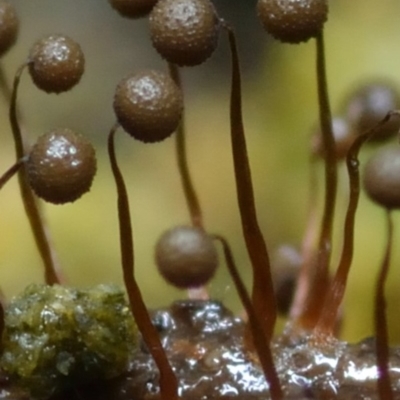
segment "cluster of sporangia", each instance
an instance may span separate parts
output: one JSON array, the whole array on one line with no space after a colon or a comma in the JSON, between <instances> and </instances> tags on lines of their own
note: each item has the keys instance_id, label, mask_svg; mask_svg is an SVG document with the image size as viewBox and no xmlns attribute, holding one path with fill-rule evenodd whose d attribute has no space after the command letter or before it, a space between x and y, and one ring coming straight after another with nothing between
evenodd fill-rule
<instances>
[{"instance_id":1,"label":"cluster of sporangia","mask_svg":"<svg viewBox=\"0 0 400 400\"><path fill-rule=\"evenodd\" d=\"M133 274L133 251L127 191L115 157L114 136L119 125L135 139L148 143L160 142L178 131L178 142L184 133L182 120L183 100L178 67L199 65L209 58L217 46L221 29L227 30L232 56L231 135L238 198L244 234L254 273L254 281L251 302L232 264L228 244L222 237L207 234L202 223L200 208L187 169L185 151L182 140L178 156L184 189L191 215L192 225L175 227L164 234L157 243L155 257L160 271L167 281L180 288L201 287L211 279L217 267L217 255L214 239L222 243L229 267L249 317L249 331L270 387L271 399L281 399L284 395L275 371L269 348L276 317L276 299L272 290L272 279L266 247L258 227L241 113L240 75L235 37L229 25L218 17L211 0L110 0L112 7L125 17L136 18L148 15L152 44L169 65L169 73L148 70L128 75L117 84L113 105L117 122L111 130L108 143L111 165L117 186L123 271L132 312L160 371L160 394L163 399L178 399L177 386L174 375L146 311ZM300 303L304 308L294 317L297 325L327 337L332 334L337 318L337 311L343 296L351 255L347 252L335 278L327 280L330 255L330 239L336 191L336 161L347 156L351 185L351 202L358 203L358 151L363 141L373 136L379 139L390 135L398 129L398 123L381 121L388 111L398 107L399 97L390 84L382 83L366 86L352 95L346 107L347 115L334 120L332 132L324 69L322 31L328 12L328 0L259 0L257 6L258 15L266 31L279 41L295 44L313 39L317 41L318 78L321 130L313 143L313 153L325 159L327 200L322 225L315 270L306 272L308 294ZM49 93L60 93L70 90L79 82L84 71L84 57L79 45L66 35L48 35L34 44L29 55L17 72L10 101L10 119L16 145L17 162L1 179L1 186L18 170L23 201L46 269L46 280L50 285L59 282L39 210L31 189L42 199L57 204L74 201L90 189L96 170L95 150L85 137L67 128L54 129L40 137L30 150L25 148L16 112L17 89L23 70L27 67L35 86ZM400 149L396 147L381 152L370 161L365 170L365 187L370 197L388 210L400 207ZM17 39L18 21L11 3L1 0L0 5L0 51L3 55ZM387 359L381 357L378 365L380 369L379 392L382 399L392 399ZM349 223L345 231L345 250L352 247L355 208L349 207ZM378 360L388 342L386 338L378 349ZM328 282L335 290L328 294ZM315 289L318 283L322 285L320 290ZM312 293L320 298L313 300Z\"/></svg>"}]
</instances>

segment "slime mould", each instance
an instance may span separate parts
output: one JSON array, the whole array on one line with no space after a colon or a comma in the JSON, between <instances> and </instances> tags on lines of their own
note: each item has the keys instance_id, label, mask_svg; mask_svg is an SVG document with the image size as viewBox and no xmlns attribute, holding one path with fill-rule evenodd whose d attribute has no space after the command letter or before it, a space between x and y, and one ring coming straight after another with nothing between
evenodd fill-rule
<instances>
[{"instance_id":1,"label":"slime mould","mask_svg":"<svg viewBox=\"0 0 400 400\"><path fill-rule=\"evenodd\" d=\"M1 379L5 382L0 398L18 400L37 398L56 400L160 400L158 371L148 350L137 334L122 292L112 286L101 286L84 292L58 286L30 285L23 294L9 305L7 312L2 365L12 378L7 389L5 374ZM180 399L219 400L270 400L269 390L255 352L248 346L245 338L246 324L217 301L183 300L174 302L171 307L154 311L151 318L160 334L162 342L179 382ZM327 398L371 400L378 399L376 391L377 373L374 339L367 339L353 346L335 339L319 348L312 345L308 334L294 332L289 328L271 344L276 368L287 400L323 399ZM400 398L400 350L391 349L390 359L395 399Z\"/></svg>"},{"instance_id":2,"label":"slime mould","mask_svg":"<svg viewBox=\"0 0 400 400\"><path fill-rule=\"evenodd\" d=\"M120 375L127 367L129 359L137 345L137 330L123 293L118 287L110 285L101 285L88 290L78 290L57 285L51 286L34 284L27 287L21 295L13 299L7 307L5 314L5 325L2 342L1 368L10 378L11 382L27 392L31 398L48 399L52 394L93 380L106 379Z\"/></svg>"}]
</instances>

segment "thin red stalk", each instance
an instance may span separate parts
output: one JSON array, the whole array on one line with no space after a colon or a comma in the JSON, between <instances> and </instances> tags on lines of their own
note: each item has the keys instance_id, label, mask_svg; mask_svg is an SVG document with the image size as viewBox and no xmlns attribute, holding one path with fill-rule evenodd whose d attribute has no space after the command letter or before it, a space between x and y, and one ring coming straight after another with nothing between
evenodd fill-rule
<instances>
[{"instance_id":1,"label":"thin red stalk","mask_svg":"<svg viewBox=\"0 0 400 400\"><path fill-rule=\"evenodd\" d=\"M0 189L17 173L25 161L25 158L22 158L13 164L0 178Z\"/></svg>"},{"instance_id":2,"label":"thin red stalk","mask_svg":"<svg viewBox=\"0 0 400 400\"><path fill-rule=\"evenodd\" d=\"M160 384L160 392L162 400L178 400L178 385L177 380L163 348L157 331L152 323L134 275L134 257L133 236L130 215L128 196L125 184L117 162L115 153L114 136L120 124L115 124L110 132L108 140L108 149L111 166L116 185L118 196L118 210L120 241L121 258L122 264L124 282L127 290L131 311L146 344L159 370L160 376L159 380Z\"/></svg>"},{"instance_id":3,"label":"thin red stalk","mask_svg":"<svg viewBox=\"0 0 400 400\"><path fill-rule=\"evenodd\" d=\"M277 373L275 368L271 350L269 343L265 339L262 328L260 319L253 306L249 295L245 286L240 276L233 258L232 252L228 243L221 235L214 235L212 236L222 244L226 262L228 269L236 288L242 303L247 313L249 323L252 337L267 383L268 382L270 389L270 395L272 400L279 400L283 399L283 393Z\"/></svg>"},{"instance_id":4,"label":"thin red stalk","mask_svg":"<svg viewBox=\"0 0 400 400\"><path fill-rule=\"evenodd\" d=\"M47 284L52 285L61 282L57 272L57 264L55 260L55 255L49 242L44 224L33 193L29 186L25 167L22 167L19 171L18 177L21 194L25 210L29 220L36 244L44 264L45 270L45 280ZM23 142L20 128L17 116L17 96L20 79L23 71L28 64L22 64L17 71L14 80L10 103L9 117L15 144L16 154L17 159L21 159L25 156Z\"/></svg>"},{"instance_id":5,"label":"thin red stalk","mask_svg":"<svg viewBox=\"0 0 400 400\"><path fill-rule=\"evenodd\" d=\"M319 319L324 298L328 288L329 282L329 269L332 247L332 232L337 191L337 163L335 153L335 145L332 127L332 121L329 101L326 72L323 31L316 38L316 63L319 109L319 113L323 144L325 153L325 202L321 230L318 247L317 259L315 265L315 270L310 278L311 282L308 297L306 301L305 309L300 317L299 322L302 327L307 328L313 328Z\"/></svg>"},{"instance_id":6,"label":"thin red stalk","mask_svg":"<svg viewBox=\"0 0 400 400\"><path fill-rule=\"evenodd\" d=\"M239 60L235 36L233 30L224 23L225 30L227 30L231 52L232 68L230 119L231 129L231 137L237 195L244 238L253 269L253 276L252 299L255 312L262 317L261 324L268 340L272 337L276 319L276 303L273 286L269 256L265 242L259 226L256 214L254 194L248 157L243 122L241 92L241 78Z\"/></svg>"},{"instance_id":7,"label":"thin red stalk","mask_svg":"<svg viewBox=\"0 0 400 400\"><path fill-rule=\"evenodd\" d=\"M185 197L191 220L192 225L204 230L202 211L189 169L187 158L186 141L185 109L183 110L180 123L175 134L176 156L179 173ZM187 291L189 299L205 300L209 299L209 294L206 286L195 288L189 288ZM183 89L181 79L180 71L177 65L169 63L169 69L170 75L180 89L183 95Z\"/></svg>"},{"instance_id":8,"label":"thin red stalk","mask_svg":"<svg viewBox=\"0 0 400 400\"><path fill-rule=\"evenodd\" d=\"M307 297L310 282L309 281L310 272L312 269L312 264L314 261L314 255L315 243L317 236L318 223L317 212L318 185L316 173L316 166L317 166L315 157L311 157L309 165L309 196L307 218L307 224L303 238L301 251L302 263L299 275L297 282L292 304L290 310L290 316L292 320L298 318L302 311Z\"/></svg>"},{"instance_id":9,"label":"thin red stalk","mask_svg":"<svg viewBox=\"0 0 400 400\"><path fill-rule=\"evenodd\" d=\"M341 302L342 302L353 257L355 217L359 199L360 187L359 166L358 155L362 145L372 137L396 112L391 112L381 121L377 125L355 140L347 154L346 161L349 177L349 202L345 220L343 248L339 265L330 289L324 303L320 319L315 328L315 336L322 339L328 335L332 335L334 330Z\"/></svg>"},{"instance_id":10,"label":"thin red stalk","mask_svg":"<svg viewBox=\"0 0 400 400\"><path fill-rule=\"evenodd\" d=\"M380 270L376 286L375 301L375 308L374 312L375 316L376 350L378 376L377 385L379 397L382 400L393 400L394 396L391 384L389 362L389 344L388 329L386 315L386 304L384 291L388 273L389 272L390 258L393 241L393 223L392 216L389 210L387 212L387 245L383 261Z\"/></svg>"},{"instance_id":11,"label":"thin red stalk","mask_svg":"<svg viewBox=\"0 0 400 400\"><path fill-rule=\"evenodd\" d=\"M180 124L179 125L176 132L176 152L179 172L186 201L190 214L192 225L203 229L202 212L189 170L187 158L186 142L185 116L183 111ZM178 67L174 64L169 63L169 70L172 78L183 93L180 73Z\"/></svg>"}]
</instances>

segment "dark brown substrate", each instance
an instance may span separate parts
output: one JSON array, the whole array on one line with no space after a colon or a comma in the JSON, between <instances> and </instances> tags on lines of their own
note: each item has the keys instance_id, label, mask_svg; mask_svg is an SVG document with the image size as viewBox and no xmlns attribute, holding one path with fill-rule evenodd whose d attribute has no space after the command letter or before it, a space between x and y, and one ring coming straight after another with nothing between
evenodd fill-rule
<instances>
[{"instance_id":1,"label":"dark brown substrate","mask_svg":"<svg viewBox=\"0 0 400 400\"><path fill-rule=\"evenodd\" d=\"M243 338L245 325L219 302L211 301L206 302L186 300L173 303L170 308L158 310L153 313L153 320L159 331L164 345L179 381L180 398L187 400L225 400L233 399L250 400L269 400L268 388L255 354L244 347ZM355 345L351 345L338 341L334 341L320 349L310 346L308 335L292 335L289 327L284 334L275 340L272 346L277 369L285 395L285 399L310 399L369 400L378 399L376 386L377 378L376 360L373 339L367 339ZM74 388L69 392L55 395L51 400L143 400L159 400L158 385L158 372L148 350L143 345L133 357L126 375L109 381L95 382L86 387ZM391 349L391 375L396 399L400 399L400 349ZM11 384L5 376L0 381L0 399L9 400L22 400L30 398Z\"/></svg>"}]
</instances>

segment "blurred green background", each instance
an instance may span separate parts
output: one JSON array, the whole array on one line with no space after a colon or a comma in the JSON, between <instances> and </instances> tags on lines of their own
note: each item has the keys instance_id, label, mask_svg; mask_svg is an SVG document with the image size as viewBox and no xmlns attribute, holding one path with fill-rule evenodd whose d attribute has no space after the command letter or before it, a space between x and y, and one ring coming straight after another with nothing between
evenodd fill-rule
<instances>
[{"instance_id":1,"label":"blurred green background","mask_svg":"<svg viewBox=\"0 0 400 400\"><path fill-rule=\"evenodd\" d=\"M129 20L121 18L105 0L37 0L33 2L13 0L21 21L19 42L1 61L10 84L17 67L24 61L33 42L47 33L66 33L80 43L86 55L86 72L80 84L70 92L60 95L47 95L35 88L27 73L21 81L19 103L23 124L32 139L54 127L71 127L87 135L95 143L98 153L98 172L91 192L73 205L45 207L55 246L68 283L80 287L106 282L122 283L119 259L118 227L116 213L116 195L105 148L108 131L114 122L112 99L116 84L125 74L145 68L166 68L150 44L146 20ZM256 0L214 0L220 15L233 24L237 31L243 64L244 114L259 217L271 254L282 244L300 245L306 221L308 190L308 163L311 128L315 125L318 115L315 80L314 42L295 46L276 43L264 33L255 13ZM246 282L250 283L250 268L243 242L235 194L229 136L229 56L226 37L222 32L218 50L209 61L200 67L183 70L185 90L188 136L187 140L190 166L203 209L207 230L225 235L230 242ZM133 140L121 131L117 136L118 157L129 188L135 241L137 274L148 307L164 305L186 294L166 285L159 277L153 262L153 245L164 229L189 221L174 157L174 138L157 145L145 145ZM329 86L334 114L340 107L341 99L359 82L372 77L389 77L400 83L399 26L400 4L397 0L336 0L330 2L331 10L325 32ZM383 212L362 196L356 227L356 252L345 300L343 338L354 341L372 334L373 285L383 253L385 240ZM42 268L22 206L17 185L14 178L0 193L0 284L8 298L30 283L42 281ZM397 317L399 298L399 232L396 233L391 272L388 287L391 338L394 344L400 342L400 324ZM7 102L0 98L0 167L3 172L15 160L7 113ZM235 289L222 267L210 287L211 296L225 302L236 310L240 309ZM347 180L342 167L335 232L334 267L340 253L344 212L347 201Z\"/></svg>"}]
</instances>

